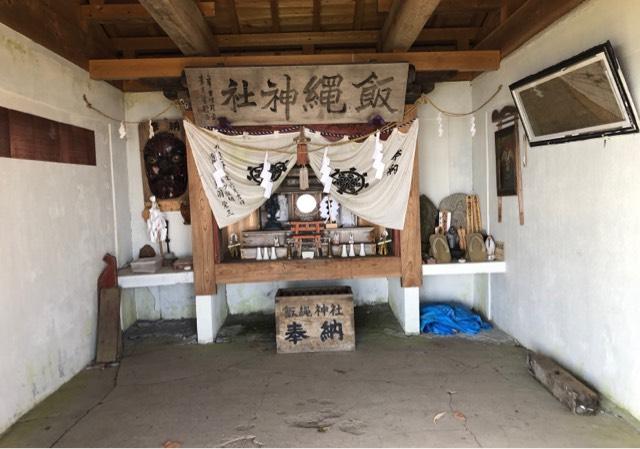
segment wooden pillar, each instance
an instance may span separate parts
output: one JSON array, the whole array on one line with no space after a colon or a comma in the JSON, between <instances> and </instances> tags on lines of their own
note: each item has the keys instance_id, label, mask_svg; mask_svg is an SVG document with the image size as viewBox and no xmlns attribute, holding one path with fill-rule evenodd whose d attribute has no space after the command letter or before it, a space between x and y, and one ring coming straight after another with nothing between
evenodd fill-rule
<instances>
[{"instance_id":1,"label":"wooden pillar","mask_svg":"<svg viewBox=\"0 0 640 449\"><path fill-rule=\"evenodd\" d=\"M404 228L401 232L400 237L401 275L401 283L402 287L420 287L422 284L422 268L419 199L419 154L417 148L414 156L412 177L410 194L408 202ZM405 113L405 120L409 119L417 113L413 110L411 115Z\"/></svg>"},{"instance_id":2,"label":"wooden pillar","mask_svg":"<svg viewBox=\"0 0 640 449\"><path fill-rule=\"evenodd\" d=\"M189 185L189 193L192 233L192 248L195 295L212 295L217 293L217 287L215 277L215 259L218 228L200 179L188 138L186 142ZM190 110L184 113L184 118L193 121L193 114Z\"/></svg>"}]
</instances>

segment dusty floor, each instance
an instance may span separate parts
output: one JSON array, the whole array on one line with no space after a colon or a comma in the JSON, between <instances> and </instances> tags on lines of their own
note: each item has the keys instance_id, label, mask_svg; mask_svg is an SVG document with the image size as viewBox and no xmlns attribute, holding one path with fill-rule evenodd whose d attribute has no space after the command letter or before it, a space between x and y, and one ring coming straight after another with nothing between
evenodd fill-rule
<instances>
[{"instance_id":1,"label":"dusty floor","mask_svg":"<svg viewBox=\"0 0 640 449\"><path fill-rule=\"evenodd\" d=\"M143 338L145 325L129 333L126 355L119 367L85 370L25 416L0 438L0 446L160 446L167 442L190 446L254 447L260 444L267 446L640 446L640 433L621 419L605 413L592 417L573 416L526 372L524 350L494 331L481 339L404 337L387 309L361 309L357 315L358 340L356 353L276 355L270 319L258 319L245 326L231 320L219 345L193 345L189 328L171 330L185 335L177 340L157 334L154 338Z\"/></svg>"}]
</instances>

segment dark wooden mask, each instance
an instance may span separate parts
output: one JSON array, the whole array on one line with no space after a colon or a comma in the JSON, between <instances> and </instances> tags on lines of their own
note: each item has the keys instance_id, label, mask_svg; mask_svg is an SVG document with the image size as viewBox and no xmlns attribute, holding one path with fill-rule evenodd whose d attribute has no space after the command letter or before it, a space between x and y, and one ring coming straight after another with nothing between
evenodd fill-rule
<instances>
[{"instance_id":1,"label":"dark wooden mask","mask_svg":"<svg viewBox=\"0 0 640 449\"><path fill-rule=\"evenodd\" d=\"M151 192L159 199L167 199L179 197L186 191L188 180L187 175L186 148L184 142L169 132L161 132L149 139L144 148L144 154L145 170Z\"/></svg>"}]
</instances>

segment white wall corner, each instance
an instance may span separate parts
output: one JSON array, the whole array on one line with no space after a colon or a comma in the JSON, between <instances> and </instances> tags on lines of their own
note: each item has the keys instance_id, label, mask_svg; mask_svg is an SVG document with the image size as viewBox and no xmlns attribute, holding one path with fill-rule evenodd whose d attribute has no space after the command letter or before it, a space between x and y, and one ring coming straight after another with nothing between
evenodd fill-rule
<instances>
[{"instance_id":1,"label":"white wall corner","mask_svg":"<svg viewBox=\"0 0 640 449\"><path fill-rule=\"evenodd\" d=\"M214 295L195 295L196 307L197 329L198 344L205 344L214 342L218 332L222 326L228 314L228 310L225 285L218 285L218 292Z\"/></svg>"},{"instance_id":2,"label":"white wall corner","mask_svg":"<svg viewBox=\"0 0 640 449\"><path fill-rule=\"evenodd\" d=\"M400 278L388 278L389 290L389 303L390 307L403 329L406 335L417 335L420 333L419 317L419 310L420 306L419 293L420 289L416 287L403 288L400 282Z\"/></svg>"}]
</instances>

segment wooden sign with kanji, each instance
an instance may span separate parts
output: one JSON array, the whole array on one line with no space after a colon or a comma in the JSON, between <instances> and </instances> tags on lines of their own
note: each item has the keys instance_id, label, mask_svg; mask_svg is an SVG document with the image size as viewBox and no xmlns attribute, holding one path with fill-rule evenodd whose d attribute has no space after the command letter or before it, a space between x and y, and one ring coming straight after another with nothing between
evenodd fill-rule
<instances>
[{"instance_id":1,"label":"wooden sign with kanji","mask_svg":"<svg viewBox=\"0 0 640 449\"><path fill-rule=\"evenodd\" d=\"M362 64L301 66L186 68L185 73L195 121L198 126L218 126L218 119L222 118L233 125L351 123L366 123L375 116L380 116L387 122L403 120L408 63L382 63L378 64Z\"/></svg>"},{"instance_id":2,"label":"wooden sign with kanji","mask_svg":"<svg viewBox=\"0 0 640 449\"><path fill-rule=\"evenodd\" d=\"M353 310L353 295L350 287L320 287L317 288L279 289L276 295L276 340L278 353L320 352L327 351L350 351L355 350L355 334Z\"/></svg>"}]
</instances>

